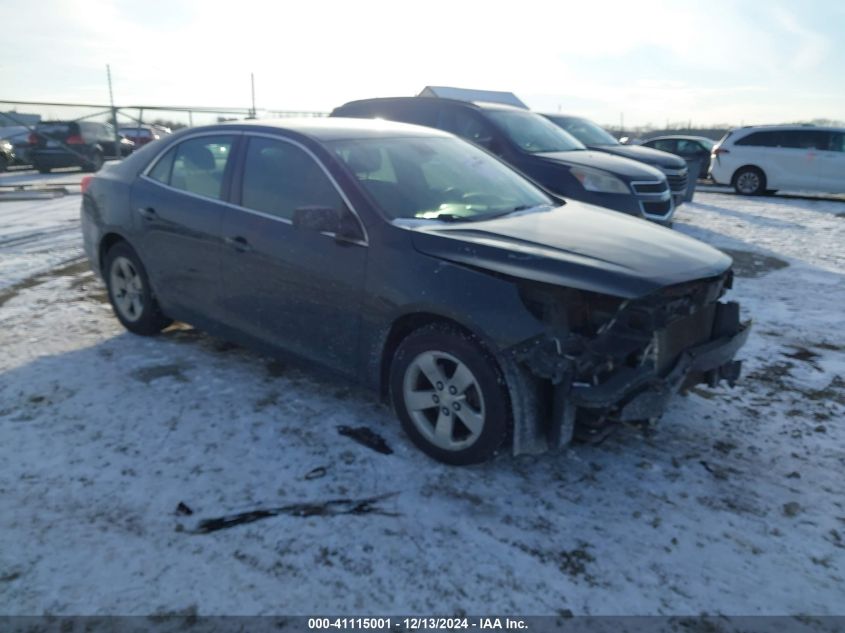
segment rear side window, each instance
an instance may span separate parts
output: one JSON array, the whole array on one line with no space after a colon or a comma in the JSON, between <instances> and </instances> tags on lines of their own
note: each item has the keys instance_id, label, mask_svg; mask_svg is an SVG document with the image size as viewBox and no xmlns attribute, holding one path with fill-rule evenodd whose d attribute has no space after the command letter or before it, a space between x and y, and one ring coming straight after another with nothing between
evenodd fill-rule
<instances>
[{"instance_id":1,"label":"rear side window","mask_svg":"<svg viewBox=\"0 0 845 633\"><path fill-rule=\"evenodd\" d=\"M175 147L168 151L165 155L160 158L153 168L148 174L149 177L163 184L169 184L170 180L170 176L175 155L176 149Z\"/></svg>"},{"instance_id":2,"label":"rear side window","mask_svg":"<svg viewBox=\"0 0 845 633\"><path fill-rule=\"evenodd\" d=\"M223 178L229 159L234 138L233 136L207 136L184 141L166 153L156 164L148 175L152 179L190 193L214 199L221 199Z\"/></svg>"},{"instance_id":3,"label":"rear side window","mask_svg":"<svg viewBox=\"0 0 845 633\"><path fill-rule=\"evenodd\" d=\"M763 131L759 132L754 132L736 141L734 145L741 146L775 147L779 145L777 137L779 133L774 131Z\"/></svg>"},{"instance_id":4,"label":"rear side window","mask_svg":"<svg viewBox=\"0 0 845 633\"><path fill-rule=\"evenodd\" d=\"M839 133L835 132L830 134L829 151L841 152L845 152L845 133Z\"/></svg>"},{"instance_id":5,"label":"rear side window","mask_svg":"<svg viewBox=\"0 0 845 633\"><path fill-rule=\"evenodd\" d=\"M828 145L827 132L809 129L802 129L798 130L778 130L754 132L734 143L740 146L751 146L774 147L797 149L825 149Z\"/></svg>"},{"instance_id":6,"label":"rear side window","mask_svg":"<svg viewBox=\"0 0 845 633\"><path fill-rule=\"evenodd\" d=\"M291 221L296 209L309 206L327 207L341 211L345 206L341 197L327 176L313 158L300 148L290 143L259 137L251 137L248 143L244 165L241 199L242 206Z\"/></svg>"}]
</instances>

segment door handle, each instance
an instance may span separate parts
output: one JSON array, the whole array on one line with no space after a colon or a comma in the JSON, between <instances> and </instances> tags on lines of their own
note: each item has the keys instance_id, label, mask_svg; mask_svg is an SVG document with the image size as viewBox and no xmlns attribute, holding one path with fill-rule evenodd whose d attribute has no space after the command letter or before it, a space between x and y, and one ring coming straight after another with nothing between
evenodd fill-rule
<instances>
[{"instance_id":1,"label":"door handle","mask_svg":"<svg viewBox=\"0 0 845 633\"><path fill-rule=\"evenodd\" d=\"M146 219L151 220L158 218L156 210L150 207L145 208L138 208L139 214Z\"/></svg>"},{"instance_id":2,"label":"door handle","mask_svg":"<svg viewBox=\"0 0 845 633\"><path fill-rule=\"evenodd\" d=\"M252 250L252 248L248 241L244 237L240 236L236 236L234 237L226 237L224 240L227 245L231 246L235 250L239 252L247 252Z\"/></svg>"}]
</instances>

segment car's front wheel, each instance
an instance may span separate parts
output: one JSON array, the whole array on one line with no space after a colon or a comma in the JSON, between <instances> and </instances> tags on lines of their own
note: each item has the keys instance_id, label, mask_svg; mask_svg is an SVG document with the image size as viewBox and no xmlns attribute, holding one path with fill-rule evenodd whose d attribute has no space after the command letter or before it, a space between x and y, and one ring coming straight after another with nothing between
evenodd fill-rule
<instances>
[{"instance_id":1,"label":"car's front wheel","mask_svg":"<svg viewBox=\"0 0 845 633\"><path fill-rule=\"evenodd\" d=\"M744 195L760 195L766 190L766 181L765 176L761 170L755 167L743 167L734 175L734 187L737 193Z\"/></svg>"},{"instance_id":2,"label":"car's front wheel","mask_svg":"<svg viewBox=\"0 0 845 633\"><path fill-rule=\"evenodd\" d=\"M110 301L116 316L124 327L133 333L147 336L156 334L173 322L163 315L153 295L146 272L134 250L126 242L120 242L109 249L105 259L104 273Z\"/></svg>"},{"instance_id":3,"label":"car's front wheel","mask_svg":"<svg viewBox=\"0 0 845 633\"><path fill-rule=\"evenodd\" d=\"M509 400L504 380L495 361L474 338L456 328L443 324L436 324L414 331L398 346L391 365L390 390L394 407L405 431L417 447L438 461L455 465L466 465L485 461L493 456L508 436L511 423Z\"/></svg>"}]
</instances>

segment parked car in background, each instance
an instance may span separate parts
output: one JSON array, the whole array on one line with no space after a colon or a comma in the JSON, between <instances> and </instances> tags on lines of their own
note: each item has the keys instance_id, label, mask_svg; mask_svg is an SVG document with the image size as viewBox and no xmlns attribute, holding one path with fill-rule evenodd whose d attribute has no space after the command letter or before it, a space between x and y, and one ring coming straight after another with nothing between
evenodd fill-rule
<instances>
[{"instance_id":1,"label":"parked car in background","mask_svg":"<svg viewBox=\"0 0 845 633\"><path fill-rule=\"evenodd\" d=\"M442 98L416 97L402 97L361 100L348 103L335 109L330 117L379 118L428 126L451 132L480 146L498 156L554 194L586 202L664 224L670 224L675 208L666 178L662 172L636 161L589 150L578 140L538 114L527 110L499 103L472 102Z\"/></svg>"},{"instance_id":2,"label":"parked car in background","mask_svg":"<svg viewBox=\"0 0 845 633\"><path fill-rule=\"evenodd\" d=\"M736 192L745 195L757 195L782 189L802 190L835 193L845 193L845 128L807 126L803 125L783 125L779 126L752 126L731 130L713 148L709 174L716 183L729 184L735 188Z\"/></svg>"},{"instance_id":3,"label":"parked car in background","mask_svg":"<svg viewBox=\"0 0 845 633\"><path fill-rule=\"evenodd\" d=\"M119 128L119 133L126 138L134 143L136 147L140 147L160 138L165 135L170 134L169 130L165 132L163 128L150 125L138 125L136 126L125 126Z\"/></svg>"},{"instance_id":4,"label":"parked car in background","mask_svg":"<svg viewBox=\"0 0 845 633\"><path fill-rule=\"evenodd\" d=\"M688 169L685 161L669 153L635 145L624 145L603 128L586 118L559 114L542 114L548 119L579 140L590 149L608 153L642 162L658 169L665 174L676 206L683 201L687 188Z\"/></svg>"},{"instance_id":5,"label":"parked car in background","mask_svg":"<svg viewBox=\"0 0 845 633\"><path fill-rule=\"evenodd\" d=\"M433 129L381 121L310 119L225 124L189 129L147 147L83 183L82 220L84 248L93 268L104 278L116 317L131 332L151 336L176 319L267 353L297 355L364 384L389 399L411 441L433 458L455 465L490 459L510 439L514 453L535 453L567 445L577 428L589 432L660 415L674 391L699 382L735 381L741 366L732 359L750 332L739 320L738 304L718 301L732 283L731 258L699 241L622 214L573 201L562 204L496 157L457 137Z\"/></svg>"},{"instance_id":6,"label":"parked car in background","mask_svg":"<svg viewBox=\"0 0 845 633\"><path fill-rule=\"evenodd\" d=\"M107 158L118 156L115 144L114 128L109 124L84 121L44 121L37 124L30 136L30 162L40 173L47 173L52 169L57 168L77 166L86 171L99 171ZM126 157L134 150L134 143L121 137L120 141L119 156Z\"/></svg>"},{"instance_id":7,"label":"parked car in background","mask_svg":"<svg viewBox=\"0 0 845 633\"><path fill-rule=\"evenodd\" d=\"M697 178L707 178L708 175L711 153L716 141L705 137L697 136L665 135L648 139L641 142L641 146L651 148L679 156L685 160L700 160L700 167Z\"/></svg>"}]
</instances>

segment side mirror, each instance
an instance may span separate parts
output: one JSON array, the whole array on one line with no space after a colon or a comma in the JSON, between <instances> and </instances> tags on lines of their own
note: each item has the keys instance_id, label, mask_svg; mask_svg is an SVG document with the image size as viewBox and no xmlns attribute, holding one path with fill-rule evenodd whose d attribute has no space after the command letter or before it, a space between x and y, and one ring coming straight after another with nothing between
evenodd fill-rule
<instances>
[{"instance_id":1,"label":"side mirror","mask_svg":"<svg viewBox=\"0 0 845 633\"><path fill-rule=\"evenodd\" d=\"M312 230L318 232L338 233L341 224L339 212L331 207L311 206L295 208L292 220L293 226L297 228Z\"/></svg>"}]
</instances>

